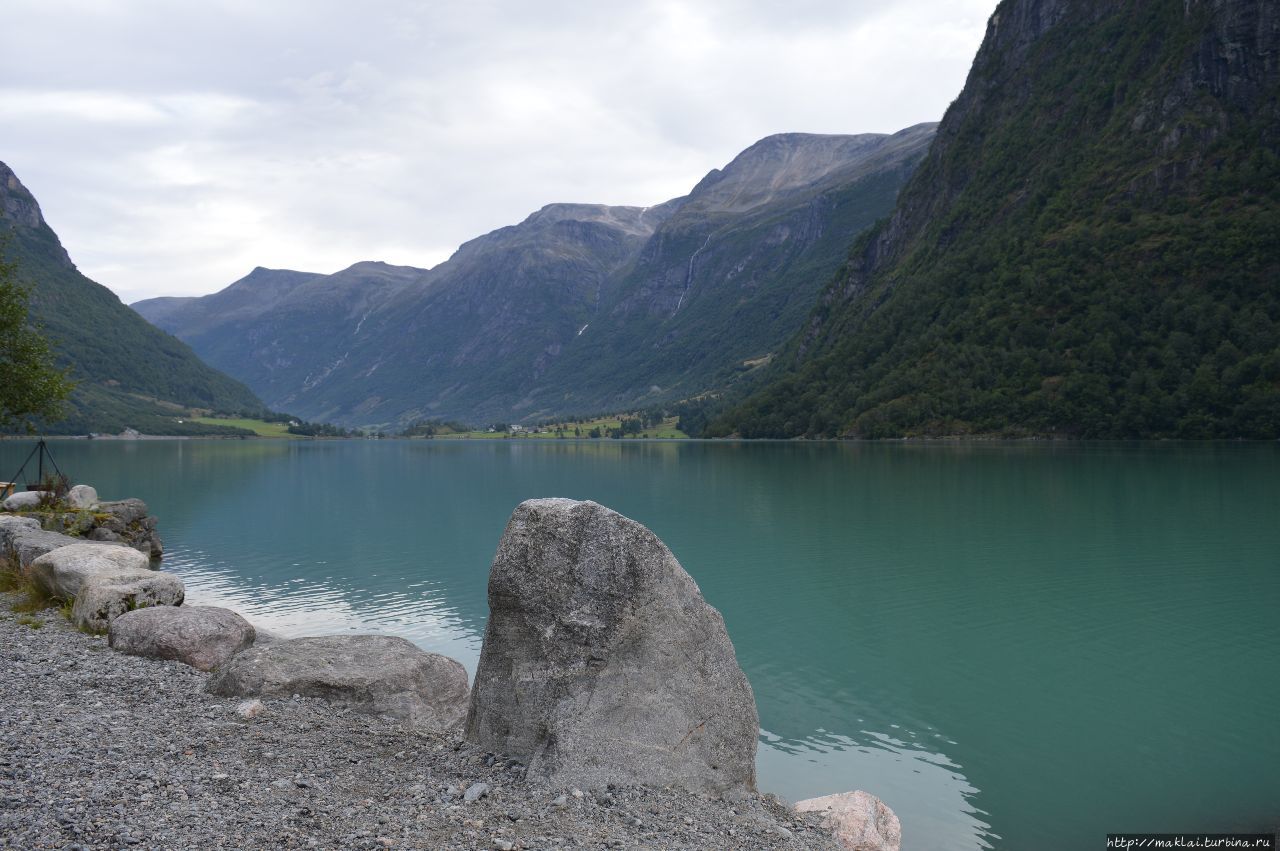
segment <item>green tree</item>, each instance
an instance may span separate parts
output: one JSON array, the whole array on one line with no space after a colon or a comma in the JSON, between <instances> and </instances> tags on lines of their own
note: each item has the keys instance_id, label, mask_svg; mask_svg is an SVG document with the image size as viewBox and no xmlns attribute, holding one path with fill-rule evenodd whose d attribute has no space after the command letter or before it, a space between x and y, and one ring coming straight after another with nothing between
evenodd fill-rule
<instances>
[{"instance_id":1,"label":"green tree","mask_svg":"<svg viewBox=\"0 0 1280 851\"><path fill-rule=\"evenodd\" d=\"M62 415L62 405L74 387L67 370L56 369L49 343L29 321L27 290L16 281L14 265L0 258L0 428L10 428L18 424L30 431L34 430L34 419L57 420Z\"/></svg>"}]
</instances>

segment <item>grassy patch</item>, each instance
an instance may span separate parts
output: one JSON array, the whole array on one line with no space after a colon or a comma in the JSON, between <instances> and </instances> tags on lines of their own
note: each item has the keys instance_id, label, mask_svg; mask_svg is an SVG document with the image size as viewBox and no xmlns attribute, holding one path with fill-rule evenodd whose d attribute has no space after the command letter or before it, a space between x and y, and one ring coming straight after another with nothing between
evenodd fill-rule
<instances>
[{"instance_id":1,"label":"grassy patch","mask_svg":"<svg viewBox=\"0 0 1280 851\"><path fill-rule=\"evenodd\" d=\"M23 614L17 618L17 623L27 626L33 629L41 629L44 625L44 621L29 614Z\"/></svg>"},{"instance_id":2,"label":"grassy patch","mask_svg":"<svg viewBox=\"0 0 1280 851\"><path fill-rule=\"evenodd\" d=\"M241 418L196 417L191 421L207 425L226 426L245 429L261 437L278 438L291 438L295 436L288 433L288 423L267 422L262 420Z\"/></svg>"},{"instance_id":3,"label":"grassy patch","mask_svg":"<svg viewBox=\"0 0 1280 851\"><path fill-rule=\"evenodd\" d=\"M13 570L7 563L0 567L0 592L4 592L11 593L25 590L25 580L18 572Z\"/></svg>"},{"instance_id":4,"label":"grassy patch","mask_svg":"<svg viewBox=\"0 0 1280 851\"><path fill-rule=\"evenodd\" d=\"M20 595L10 606L13 612L21 614L28 614L43 611L57 605L57 601L35 582L29 578L20 578L18 587L12 589Z\"/></svg>"},{"instance_id":5,"label":"grassy patch","mask_svg":"<svg viewBox=\"0 0 1280 851\"><path fill-rule=\"evenodd\" d=\"M13 612L24 615L46 610L58 604L58 601L53 598L27 574L17 567L13 559L5 559L0 565L0 592L16 593L17 597L9 606Z\"/></svg>"},{"instance_id":6,"label":"grassy patch","mask_svg":"<svg viewBox=\"0 0 1280 851\"><path fill-rule=\"evenodd\" d=\"M592 432L597 431L599 439L609 439L611 431L622 428L623 417L615 415L595 418L578 422L565 422L527 428L518 432L503 432L483 430L438 433L437 437L443 438L484 439L588 439L593 437ZM623 439L687 439L688 435L677 428L679 417L667 417L660 423L643 429L637 433L627 434Z\"/></svg>"}]
</instances>

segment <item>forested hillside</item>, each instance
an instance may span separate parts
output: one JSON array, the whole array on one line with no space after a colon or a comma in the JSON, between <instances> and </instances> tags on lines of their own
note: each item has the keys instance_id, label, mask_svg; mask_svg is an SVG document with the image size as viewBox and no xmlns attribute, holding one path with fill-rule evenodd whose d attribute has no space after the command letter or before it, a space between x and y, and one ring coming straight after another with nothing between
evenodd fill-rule
<instances>
[{"instance_id":1,"label":"forested hillside","mask_svg":"<svg viewBox=\"0 0 1280 851\"><path fill-rule=\"evenodd\" d=\"M993 16L963 92L947 112L929 154L899 198L892 216L858 239L848 266L828 286L806 324L772 368L768 384L712 424L709 434L751 437L1035 434L1092 437L1278 437L1280 430L1280 21L1275 4L1253 0L1110 2L1091 0L1005 0Z\"/></svg>"},{"instance_id":2,"label":"forested hillside","mask_svg":"<svg viewBox=\"0 0 1280 851\"><path fill-rule=\"evenodd\" d=\"M29 290L30 313L52 343L60 365L69 366L78 385L67 407L66 419L43 425L48 433L119 432L128 426L145 433L172 434L234 433L234 431L192 423L180 415L188 408L230 413L262 413L264 406L247 387L204 364L186 344L147 323L106 288L86 278L75 267L57 237L45 221L36 200L7 166L0 162L0 229L6 237L0 247L6 259L15 265L15 279Z\"/></svg>"}]
</instances>

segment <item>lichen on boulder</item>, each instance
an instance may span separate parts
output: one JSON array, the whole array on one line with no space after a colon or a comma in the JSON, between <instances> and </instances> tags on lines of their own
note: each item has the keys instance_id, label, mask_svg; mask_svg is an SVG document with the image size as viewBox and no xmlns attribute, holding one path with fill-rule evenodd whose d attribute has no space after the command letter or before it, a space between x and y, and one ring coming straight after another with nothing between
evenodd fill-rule
<instances>
[{"instance_id":1,"label":"lichen on boulder","mask_svg":"<svg viewBox=\"0 0 1280 851\"><path fill-rule=\"evenodd\" d=\"M71 614L72 622L80 629L95 633L107 632L112 621L129 611L156 606L181 606L186 592L181 581L171 574L148 570L128 576L113 577L91 582L75 597Z\"/></svg>"}]
</instances>

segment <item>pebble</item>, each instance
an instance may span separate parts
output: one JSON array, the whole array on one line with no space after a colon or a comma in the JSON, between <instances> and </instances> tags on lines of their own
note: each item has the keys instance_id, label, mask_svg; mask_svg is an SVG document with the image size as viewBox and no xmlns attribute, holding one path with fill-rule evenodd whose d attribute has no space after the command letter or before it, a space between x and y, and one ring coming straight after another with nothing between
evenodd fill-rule
<instances>
[{"instance_id":1,"label":"pebble","mask_svg":"<svg viewBox=\"0 0 1280 851\"><path fill-rule=\"evenodd\" d=\"M248 719L240 709L247 703L209 696L203 691L208 675L185 666L111 652L102 641L77 632L56 612L46 612L40 631L20 625L9 611L14 596L0 593L0 811L0 844L22 848L58 847L98 851L123 848L426 848L448 851L627 848L632 849L796 849L793 832L803 829L802 846L813 851L837 851L813 816L795 814L774 798L755 796L731 803L675 789L619 787L598 793L610 806L576 788L564 794L525 784L520 763L474 749L455 734L409 730L393 720L353 714L314 698L272 700ZM728 836L735 809L757 820Z\"/></svg>"},{"instance_id":2,"label":"pebble","mask_svg":"<svg viewBox=\"0 0 1280 851\"><path fill-rule=\"evenodd\" d=\"M265 711L265 707L263 703L260 699L252 699L240 703L236 708L236 714L240 717L249 720L255 719Z\"/></svg>"}]
</instances>

